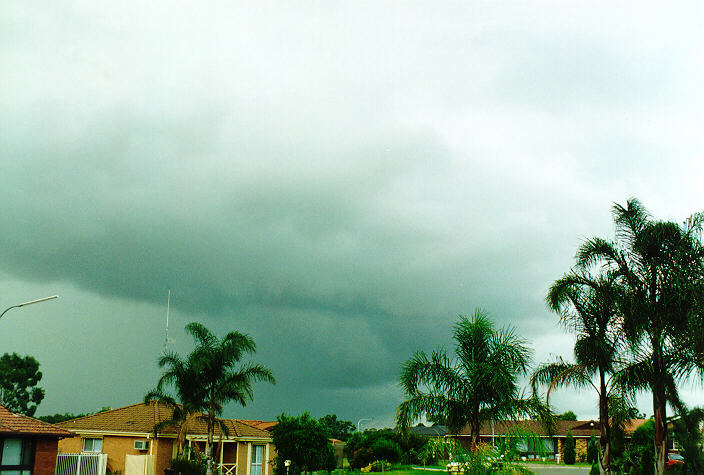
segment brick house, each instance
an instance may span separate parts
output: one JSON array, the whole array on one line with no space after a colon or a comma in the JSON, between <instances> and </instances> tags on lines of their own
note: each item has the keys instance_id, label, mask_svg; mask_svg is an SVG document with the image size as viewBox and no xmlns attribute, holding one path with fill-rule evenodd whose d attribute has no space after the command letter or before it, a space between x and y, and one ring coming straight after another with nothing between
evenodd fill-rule
<instances>
[{"instance_id":1,"label":"brick house","mask_svg":"<svg viewBox=\"0 0 704 475\"><path fill-rule=\"evenodd\" d=\"M71 437L60 440L58 452L65 453L91 452L108 454L107 467L108 472L133 473L131 468L126 469L129 460L135 456L145 456L147 466L145 473L163 475L171 460L176 456L178 427L164 427L155 438L153 430L155 424L169 419L172 411L163 404L153 402L148 405L140 403L59 423L60 427L69 431ZM218 427L215 432L213 453L216 468L221 468L223 475L273 475L272 462L276 454L270 432L259 427L266 427L270 424L262 421L244 421L232 419L224 419L228 434L221 434ZM186 429L186 445L194 449L196 453L204 453L207 436L206 422L194 419Z\"/></svg>"},{"instance_id":2,"label":"brick house","mask_svg":"<svg viewBox=\"0 0 704 475\"><path fill-rule=\"evenodd\" d=\"M14 475L54 475L55 471L58 443L60 438L73 436L66 430L24 415L13 413L0 404L0 473L10 472Z\"/></svg>"},{"instance_id":3,"label":"brick house","mask_svg":"<svg viewBox=\"0 0 704 475\"><path fill-rule=\"evenodd\" d=\"M571 431L575 441L577 458L586 457L588 439L593 435L598 439L600 434L600 421L556 421L554 434L548 434L545 425L538 421L524 420L522 421L490 421L483 424L480 429L480 442L492 445L497 445L499 441L508 435L519 436L517 447L521 455L531 458L542 456L553 458L559 453L561 461L564 459L564 448L567 432ZM630 439L635 429L644 423L647 419L633 419L627 423L624 429L624 435L626 442ZM459 434L451 436L468 448L471 444L468 427ZM520 436L526 436L522 441Z\"/></svg>"}]
</instances>

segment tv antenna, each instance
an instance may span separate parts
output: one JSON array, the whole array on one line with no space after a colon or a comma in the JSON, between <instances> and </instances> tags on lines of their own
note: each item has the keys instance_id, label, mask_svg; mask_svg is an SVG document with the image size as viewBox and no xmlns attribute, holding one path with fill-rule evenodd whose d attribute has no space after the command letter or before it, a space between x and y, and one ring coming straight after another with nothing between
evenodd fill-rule
<instances>
[{"instance_id":1,"label":"tv antenna","mask_svg":"<svg viewBox=\"0 0 704 475\"><path fill-rule=\"evenodd\" d=\"M163 351L166 352L167 346L169 344L173 344L176 342L175 339L169 338L168 335L169 316L170 306L170 289L168 290L167 303L166 319L165 330L165 337Z\"/></svg>"}]
</instances>

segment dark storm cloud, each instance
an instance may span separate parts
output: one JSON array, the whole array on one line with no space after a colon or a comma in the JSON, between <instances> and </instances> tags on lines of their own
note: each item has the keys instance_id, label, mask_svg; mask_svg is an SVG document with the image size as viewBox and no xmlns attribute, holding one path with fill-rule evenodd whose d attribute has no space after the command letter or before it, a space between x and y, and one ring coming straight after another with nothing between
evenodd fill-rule
<instances>
[{"instance_id":1,"label":"dark storm cloud","mask_svg":"<svg viewBox=\"0 0 704 475\"><path fill-rule=\"evenodd\" d=\"M178 337L177 351L188 352L190 343L180 328L196 318L220 334L233 328L253 334L259 345L257 358L274 369L280 385L259 389L250 417L272 417L280 411L337 412L350 419L372 416L388 424L400 397L396 383L400 363L414 351L448 345L455 316L485 307L500 324L511 323L536 344L537 358L571 346L542 305L547 286L570 267L576 247L585 237L610 234L609 203L638 195L654 211L683 216L698 209L702 196L694 184L701 171L702 139L695 131L700 119L672 104L702 104L696 79L704 76L701 60L671 50L688 47L694 25L681 15L644 7L633 21L630 9L616 9L608 22L593 7L556 8L550 3L527 7L412 4L402 10L385 4L326 4L304 11L262 3L258 8L172 4L96 6L79 2L57 12L24 3L1 7L3 61L0 65L0 142L5 226L0 228L0 265L9 295L58 288L71 297L54 307L63 321L31 345L0 336L0 342L44 357L49 409L79 411L134 402L154 384L163 331L163 306L167 288L173 292L172 332ZM86 389L77 400L58 375L75 366L86 340L107 348L82 359ZM657 27L670 28L678 21L680 36L636 40ZM675 149L675 162L664 166L658 156ZM23 332L20 319L8 323L13 332ZM42 319L27 313L26 321L41 326Z\"/></svg>"}]
</instances>

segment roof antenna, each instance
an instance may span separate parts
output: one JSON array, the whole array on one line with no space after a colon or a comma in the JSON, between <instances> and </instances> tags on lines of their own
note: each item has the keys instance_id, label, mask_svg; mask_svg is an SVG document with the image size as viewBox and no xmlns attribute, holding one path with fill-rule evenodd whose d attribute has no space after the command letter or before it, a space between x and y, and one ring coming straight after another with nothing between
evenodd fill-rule
<instances>
[{"instance_id":1,"label":"roof antenna","mask_svg":"<svg viewBox=\"0 0 704 475\"><path fill-rule=\"evenodd\" d=\"M167 345L169 344L173 344L176 342L175 339L172 339L168 337L169 314L170 308L170 293L171 293L170 289L168 290L167 305L166 317L165 334L164 346L163 349L164 353L166 353Z\"/></svg>"}]
</instances>

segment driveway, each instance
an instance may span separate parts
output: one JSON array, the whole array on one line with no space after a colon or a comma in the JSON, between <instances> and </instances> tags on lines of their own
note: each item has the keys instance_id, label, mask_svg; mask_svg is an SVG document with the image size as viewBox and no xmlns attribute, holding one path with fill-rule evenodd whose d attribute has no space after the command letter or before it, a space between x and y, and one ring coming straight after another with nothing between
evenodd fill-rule
<instances>
[{"instance_id":1,"label":"driveway","mask_svg":"<svg viewBox=\"0 0 704 475\"><path fill-rule=\"evenodd\" d=\"M586 466L574 467L575 466L557 465L534 464L528 463L522 463L521 465L525 467L535 474L538 475L577 475L588 474L590 471L590 467Z\"/></svg>"}]
</instances>

